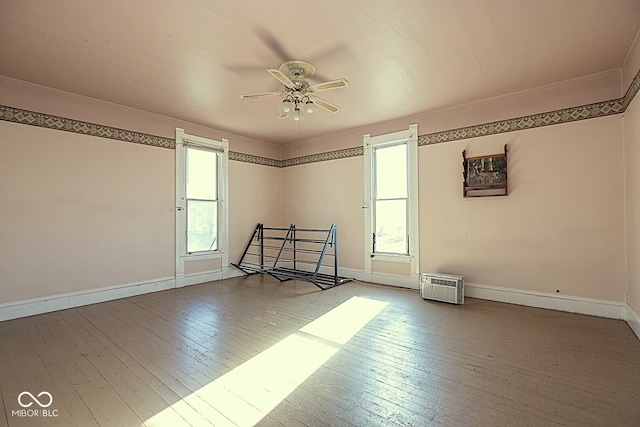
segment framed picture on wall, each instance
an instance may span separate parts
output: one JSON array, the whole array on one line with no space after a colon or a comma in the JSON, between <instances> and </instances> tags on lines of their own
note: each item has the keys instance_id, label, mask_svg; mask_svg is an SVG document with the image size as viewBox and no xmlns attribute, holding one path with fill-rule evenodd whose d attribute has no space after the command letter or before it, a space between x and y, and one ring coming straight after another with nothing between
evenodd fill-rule
<instances>
[{"instance_id":1,"label":"framed picture on wall","mask_svg":"<svg viewBox=\"0 0 640 427\"><path fill-rule=\"evenodd\" d=\"M466 158L466 150L463 152L463 197L470 197L499 196L508 196L507 152L507 147L505 144L504 153L491 155Z\"/></svg>"}]
</instances>

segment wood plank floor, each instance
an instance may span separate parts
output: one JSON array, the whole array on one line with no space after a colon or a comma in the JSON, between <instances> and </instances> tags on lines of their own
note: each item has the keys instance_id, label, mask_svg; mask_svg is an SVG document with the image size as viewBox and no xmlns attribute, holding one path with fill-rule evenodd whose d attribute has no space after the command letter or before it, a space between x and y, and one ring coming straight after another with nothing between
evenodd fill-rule
<instances>
[{"instance_id":1,"label":"wood plank floor","mask_svg":"<svg viewBox=\"0 0 640 427\"><path fill-rule=\"evenodd\" d=\"M305 282L280 282L259 275L170 290L0 323L0 426L225 425L304 426L556 426L640 426L640 342L625 322L519 306L468 298L462 306L423 301L418 292L353 282L324 292ZM306 333L301 328L355 297L361 302L373 301L387 305L344 343ZM362 313L355 311L331 326L334 332L346 332Z\"/></svg>"}]
</instances>

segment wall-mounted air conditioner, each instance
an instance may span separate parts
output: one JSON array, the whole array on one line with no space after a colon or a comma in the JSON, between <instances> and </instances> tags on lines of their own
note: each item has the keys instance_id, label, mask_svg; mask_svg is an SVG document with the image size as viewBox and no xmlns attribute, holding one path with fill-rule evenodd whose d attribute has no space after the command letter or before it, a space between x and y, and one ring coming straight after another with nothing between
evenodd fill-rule
<instances>
[{"instance_id":1,"label":"wall-mounted air conditioner","mask_svg":"<svg viewBox=\"0 0 640 427\"><path fill-rule=\"evenodd\" d=\"M423 299L433 300L457 304L464 304L464 281L462 276L445 274L421 273L421 295Z\"/></svg>"}]
</instances>

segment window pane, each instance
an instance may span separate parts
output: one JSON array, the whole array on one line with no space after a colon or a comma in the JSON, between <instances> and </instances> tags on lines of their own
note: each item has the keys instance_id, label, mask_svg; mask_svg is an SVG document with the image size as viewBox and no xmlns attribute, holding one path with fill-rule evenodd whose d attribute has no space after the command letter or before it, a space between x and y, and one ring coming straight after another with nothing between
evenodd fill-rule
<instances>
[{"instance_id":1,"label":"window pane","mask_svg":"<svg viewBox=\"0 0 640 427\"><path fill-rule=\"evenodd\" d=\"M403 254L407 254L407 227L406 222L407 218L406 209L406 200L386 200L382 201L378 200L375 206L376 210L375 213L375 252L379 252Z\"/></svg>"},{"instance_id":2,"label":"window pane","mask_svg":"<svg viewBox=\"0 0 640 427\"><path fill-rule=\"evenodd\" d=\"M217 200L217 153L198 149L186 148L186 196L190 199L196 199Z\"/></svg>"},{"instance_id":3,"label":"window pane","mask_svg":"<svg viewBox=\"0 0 640 427\"><path fill-rule=\"evenodd\" d=\"M376 192L375 199L402 198L407 198L407 152L406 144L402 144L375 149L375 186Z\"/></svg>"},{"instance_id":4,"label":"window pane","mask_svg":"<svg viewBox=\"0 0 640 427\"><path fill-rule=\"evenodd\" d=\"M213 201L203 201L187 200L187 253L203 251L210 251L217 250L217 202Z\"/></svg>"}]
</instances>

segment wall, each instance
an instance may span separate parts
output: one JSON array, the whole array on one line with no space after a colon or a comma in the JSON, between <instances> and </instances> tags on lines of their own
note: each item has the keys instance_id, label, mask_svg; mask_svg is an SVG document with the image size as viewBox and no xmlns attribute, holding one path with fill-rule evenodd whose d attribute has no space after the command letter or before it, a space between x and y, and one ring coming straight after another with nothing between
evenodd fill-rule
<instances>
[{"instance_id":1,"label":"wall","mask_svg":"<svg viewBox=\"0 0 640 427\"><path fill-rule=\"evenodd\" d=\"M640 338L640 265L638 261L640 253L640 171L638 167L640 163L640 97L636 95L625 112L624 117L625 184L626 206L626 254L627 316L627 320L636 333ZM640 73L640 37L639 33L623 67L623 83L632 84L632 79ZM636 79L635 91L640 84Z\"/></svg>"},{"instance_id":2,"label":"wall","mask_svg":"<svg viewBox=\"0 0 640 427\"><path fill-rule=\"evenodd\" d=\"M461 274L467 283L620 302L624 296L624 237L622 149L622 117L618 115L602 118L423 147L420 151L420 184L421 271ZM462 198L462 149L469 157L501 153L506 143L508 147L509 195L504 197Z\"/></svg>"},{"instance_id":3,"label":"wall","mask_svg":"<svg viewBox=\"0 0 640 427\"><path fill-rule=\"evenodd\" d=\"M421 136L419 151L421 271L467 273L468 293L472 296L621 318L625 291L624 254L624 192L622 140L623 122L621 116L615 114L624 108L623 73L618 69L462 106L431 112L290 144L283 148L284 164L299 164L295 177L307 175L308 162L354 155L362 162L362 134L378 135L404 129L416 122ZM516 146L510 155L510 187L517 192L504 199L463 200L461 196L461 151L467 147L470 156L502 152L505 143ZM357 275L365 251L358 242L352 246L357 250L340 264ZM351 234L340 239L361 242L360 217L354 215L344 219ZM355 189L363 187L362 175L360 171L329 178ZM298 204L296 199L288 201L286 211L296 212L298 223L308 216L319 217L320 201L308 209L291 210L290 206ZM383 282L407 285L403 272L379 266L381 271L395 274ZM306 192L322 194L327 191L320 178L308 179ZM318 168L325 177L330 175L332 160ZM633 69L638 55L629 55ZM498 248L485 247L489 241ZM522 250L512 252L509 245ZM497 269L505 263L507 269Z\"/></svg>"},{"instance_id":4,"label":"wall","mask_svg":"<svg viewBox=\"0 0 640 427\"><path fill-rule=\"evenodd\" d=\"M620 165L622 161L622 115L601 118L419 147L420 271L462 274L467 282L528 292L549 293L619 302L624 299L624 176ZM363 234L363 156L284 168L283 188L289 196L284 200L288 221L316 225L336 223L340 230L341 266L349 269L362 270L364 257ZM509 175L510 195L506 197L463 199L462 194L462 150L466 149L468 157L502 152L505 143L509 148ZM359 142L354 135L347 144L354 146Z\"/></svg>"},{"instance_id":5,"label":"wall","mask_svg":"<svg viewBox=\"0 0 640 427\"><path fill-rule=\"evenodd\" d=\"M463 274L469 283L521 293L620 303L626 294L631 310L640 306L640 286L634 260L637 253L637 180L633 165L637 164L638 102L636 98L625 114L561 124L419 146L421 271L444 271ZM0 306L37 298L98 290L106 287L166 280L173 275L174 150L0 121L2 199L10 208L0 211ZM618 70L483 102L384 123L280 147L183 122L34 85L0 76L0 104L157 135L171 141L175 127L213 139L228 138L231 151L264 157L276 166L279 160L328 151L355 148L346 158L300 164L283 169L230 160L230 261L237 261L256 223L325 227L335 222L340 228L340 265L353 273L363 270L363 157L358 153L364 133L380 134L404 129L417 121L420 135L619 97L623 92L620 80L626 81L640 58L634 49L622 73ZM505 143L509 144L510 195L504 198L466 199L461 198L461 150L476 155L500 152ZM625 271L624 214L626 211L628 252ZM96 230L90 218L96 218L102 226ZM192 272L201 273L202 265L195 265ZM133 236L137 244L127 246Z\"/></svg>"},{"instance_id":6,"label":"wall","mask_svg":"<svg viewBox=\"0 0 640 427\"><path fill-rule=\"evenodd\" d=\"M627 256L626 272L627 276L627 301L629 305L636 313L640 315L640 264L638 260L640 256L640 169L637 165L640 165L640 100L637 95L624 114L625 164L626 180L626 215L627 225L626 234Z\"/></svg>"},{"instance_id":7,"label":"wall","mask_svg":"<svg viewBox=\"0 0 640 427\"><path fill-rule=\"evenodd\" d=\"M230 262L234 263L238 261L257 224L261 222L268 226L281 226L285 224L282 220L283 216L282 193L282 176L281 169L274 167L257 165L235 161L229 161L229 196Z\"/></svg>"},{"instance_id":8,"label":"wall","mask_svg":"<svg viewBox=\"0 0 640 427\"><path fill-rule=\"evenodd\" d=\"M167 288L175 285L175 213L175 151L171 148L177 126L190 133L216 139L227 138L236 158L280 159L280 147L274 145L136 110L31 84L0 76L0 104L53 116L62 117L65 125L83 127L86 120L93 130L68 132L54 129L55 125L26 120L20 124L0 119L0 201L0 320ZM243 249L252 229L258 221L278 222L282 219L281 190L281 172L279 168L232 160L229 163L230 261L236 261ZM152 134L154 146L95 136L106 130L106 126L127 130L131 140ZM211 262L189 264L186 273L199 275L211 269Z\"/></svg>"},{"instance_id":9,"label":"wall","mask_svg":"<svg viewBox=\"0 0 640 427\"><path fill-rule=\"evenodd\" d=\"M363 254L364 239L363 192L363 181L364 171L363 158L360 156L336 160L288 167L283 169L283 208L285 224L295 224L299 227L327 229L333 224L337 225L339 243L338 266L361 271L364 267Z\"/></svg>"},{"instance_id":10,"label":"wall","mask_svg":"<svg viewBox=\"0 0 640 427\"><path fill-rule=\"evenodd\" d=\"M174 193L173 154L171 150L0 121L0 197L3 207L0 211L0 273L1 281L0 303L138 282L153 279L164 279L174 275L173 201Z\"/></svg>"}]
</instances>

